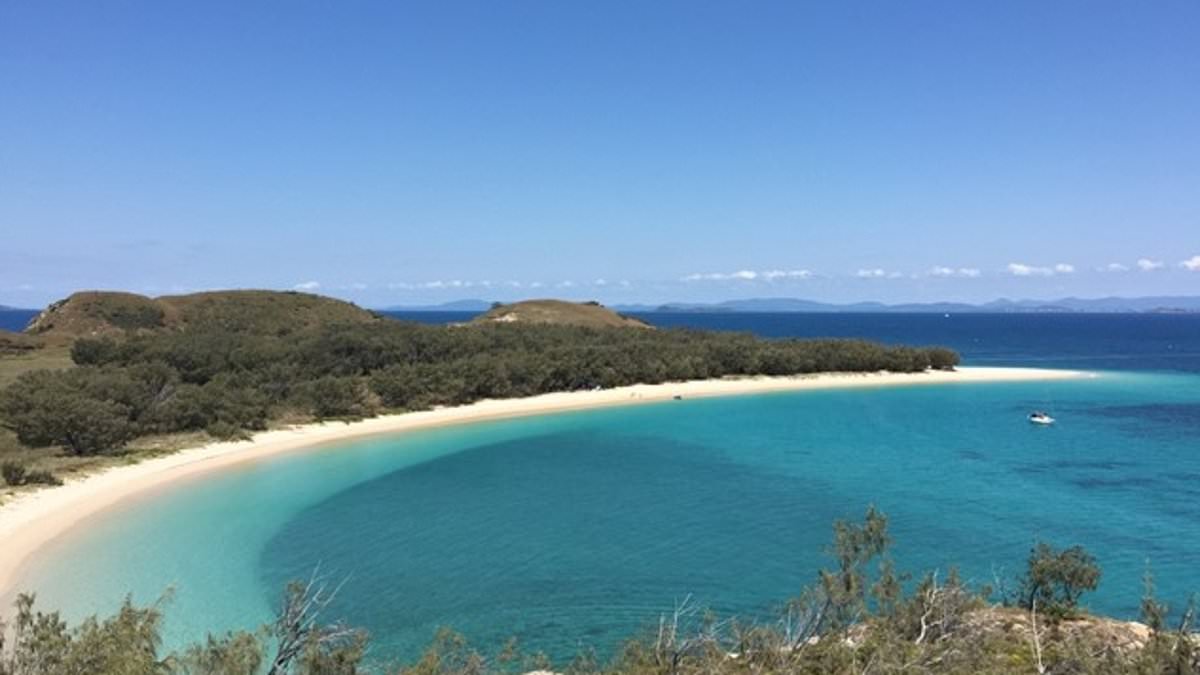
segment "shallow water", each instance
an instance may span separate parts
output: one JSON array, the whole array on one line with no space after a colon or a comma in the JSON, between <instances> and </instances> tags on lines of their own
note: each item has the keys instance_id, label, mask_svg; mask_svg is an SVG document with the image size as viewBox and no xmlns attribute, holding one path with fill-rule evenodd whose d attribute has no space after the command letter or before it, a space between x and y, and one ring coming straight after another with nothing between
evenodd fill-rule
<instances>
[{"instance_id":1,"label":"shallow water","mask_svg":"<svg viewBox=\"0 0 1200 675\"><path fill-rule=\"evenodd\" d=\"M1134 617L1147 561L1152 565L1162 596L1178 604L1200 585L1200 452L1200 375L1107 372L1088 380L835 390L671 402L437 429L278 458L173 488L91 521L83 534L55 544L28 580L48 605L66 607L73 615L112 608L127 591L146 601L174 584L168 624L172 642L199 637L205 629L249 627L268 617L285 580L308 575L316 564L333 577L350 577L335 606L338 614L371 630L377 658L412 657L440 625L453 625L483 647L494 648L515 634L525 647L568 658L583 643L606 651L688 593L724 616L763 617L815 577L834 519L859 517L870 502L889 514L899 567L913 572L955 564L976 584L1015 574L1035 537L1061 545L1082 544L1097 555L1104 570L1101 591L1088 598L1094 610ZM1023 419L1030 408L1046 408L1061 421L1050 429L1031 426Z\"/></svg>"}]
</instances>

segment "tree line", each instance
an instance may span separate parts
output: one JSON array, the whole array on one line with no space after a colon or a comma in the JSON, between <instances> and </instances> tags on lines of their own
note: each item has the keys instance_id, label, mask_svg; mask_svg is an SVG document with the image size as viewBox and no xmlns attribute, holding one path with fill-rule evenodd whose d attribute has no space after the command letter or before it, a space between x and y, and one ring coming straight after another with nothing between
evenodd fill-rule
<instances>
[{"instance_id":1,"label":"tree line","mask_svg":"<svg viewBox=\"0 0 1200 675\"><path fill-rule=\"evenodd\" d=\"M1060 550L1040 542L1030 552L1025 571L995 605L995 589L969 587L952 568L944 576L932 571L915 580L898 573L891 557L886 515L870 508L862 522L837 522L830 552L833 561L802 594L784 604L776 621L753 623L715 617L687 598L626 641L609 657L585 648L569 663L554 664L542 653L523 654L513 641L494 654L481 653L449 629L440 630L424 653L411 664L387 664L371 658L367 632L327 618L339 587L315 573L307 582L292 582L283 593L275 620L256 631L210 634L205 640L164 656L161 647L162 602L139 608L127 600L116 614L70 626L57 614L37 611L33 596L21 595L8 633L0 626L0 675L68 675L99 673L118 675L350 675L369 672L402 675L499 675L552 670L572 675L707 675L913 673L963 674L1060 673L1104 675L1126 673L1193 675L1200 673L1200 653L1189 604L1176 625L1167 625L1168 608L1155 599L1149 577L1142 602L1144 631L1085 615L1080 608L1081 595L1098 587L1101 572L1094 558L1078 546Z\"/></svg>"},{"instance_id":2,"label":"tree line","mask_svg":"<svg viewBox=\"0 0 1200 675\"><path fill-rule=\"evenodd\" d=\"M22 444L35 447L59 445L80 456L116 449L142 435L203 430L218 438L231 438L262 429L278 418L359 418L387 411L408 411L494 398L531 396L541 393L732 376L881 371L905 372L954 368L959 356L949 349L888 346L860 340L765 340L744 334L677 329L661 330L510 324L435 326L393 321L328 325L300 331L262 332L235 331L216 323L121 339L77 339L70 350L75 368L27 372L0 393L0 423L15 433Z\"/></svg>"}]
</instances>

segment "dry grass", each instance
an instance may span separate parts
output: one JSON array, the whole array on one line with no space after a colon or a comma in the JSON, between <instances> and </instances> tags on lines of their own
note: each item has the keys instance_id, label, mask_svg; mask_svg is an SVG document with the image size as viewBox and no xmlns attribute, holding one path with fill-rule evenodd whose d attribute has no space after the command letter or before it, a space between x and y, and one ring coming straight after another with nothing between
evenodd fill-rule
<instances>
[{"instance_id":1,"label":"dry grass","mask_svg":"<svg viewBox=\"0 0 1200 675\"><path fill-rule=\"evenodd\" d=\"M18 376L25 372L41 369L61 369L73 367L68 348L62 347L47 347L26 353L11 355L0 356L0 389L14 382Z\"/></svg>"},{"instance_id":2,"label":"dry grass","mask_svg":"<svg viewBox=\"0 0 1200 675\"><path fill-rule=\"evenodd\" d=\"M640 320L622 315L609 309L594 303L577 303L558 300L528 300L495 307L472 321L472 323L503 323L516 322L530 324L570 325L596 328L621 327L650 328L648 324Z\"/></svg>"}]
</instances>

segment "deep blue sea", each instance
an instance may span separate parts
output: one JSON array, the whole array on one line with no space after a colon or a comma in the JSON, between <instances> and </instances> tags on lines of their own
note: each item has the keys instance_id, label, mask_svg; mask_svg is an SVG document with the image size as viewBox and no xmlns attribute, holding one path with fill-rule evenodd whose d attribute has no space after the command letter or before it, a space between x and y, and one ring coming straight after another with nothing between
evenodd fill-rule
<instances>
[{"instance_id":1,"label":"deep blue sea","mask_svg":"<svg viewBox=\"0 0 1200 675\"><path fill-rule=\"evenodd\" d=\"M128 591L145 602L172 586L168 626L171 642L200 638L204 631L251 627L269 617L285 580L307 576L314 566L345 582L334 613L371 630L375 659L413 658L440 625L454 626L483 648L496 649L512 636L561 660L587 645L605 653L688 594L722 616L766 619L816 577L835 519L860 517L870 503L889 514L897 566L913 573L955 565L975 584L1011 583L1034 540L1087 547L1104 568L1101 589L1085 598L1093 610L1135 618L1143 573L1150 566L1162 597L1179 608L1200 582L1200 316L1114 315L829 315L659 314L646 316L652 323L747 331L767 336L855 336L891 342L942 344L961 350L967 365L1067 367L1096 373L1076 380L833 390L680 401L491 422L371 439L273 459L173 487L118 507L48 548L25 579L47 605L64 607L72 617L113 608ZM1050 428L1032 427L1024 418L1034 408L1046 409L1060 421Z\"/></svg>"},{"instance_id":2,"label":"deep blue sea","mask_svg":"<svg viewBox=\"0 0 1200 675\"><path fill-rule=\"evenodd\" d=\"M38 313L37 311L16 309L18 310L0 310L0 330L5 330L14 332L18 332L24 329L28 324Z\"/></svg>"},{"instance_id":3,"label":"deep blue sea","mask_svg":"<svg viewBox=\"0 0 1200 675\"><path fill-rule=\"evenodd\" d=\"M916 345L943 345L956 349L973 365L1010 365L1127 370L1200 372L1200 314L1182 315L1150 314L935 314L835 313L808 314L790 313L636 313L632 315L658 326L746 332L769 338L857 337L889 343ZM460 312L389 312L393 318L439 324L469 321L475 314Z\"/></svg>"}]
</instances>

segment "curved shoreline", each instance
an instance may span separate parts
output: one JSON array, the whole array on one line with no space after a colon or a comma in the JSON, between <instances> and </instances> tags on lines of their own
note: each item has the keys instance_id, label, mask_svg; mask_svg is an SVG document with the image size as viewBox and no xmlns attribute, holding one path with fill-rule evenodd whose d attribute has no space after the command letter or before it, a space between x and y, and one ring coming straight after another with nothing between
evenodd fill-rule
<instances>
[{"instance_id":1,"label":"curved shoreline","mask_svg":"<svg viewBox=\"0 0 1200 675\"><path fill-rule=\"evenodd\" d=\"M1072 379L1088 375L1080 371L1025 368L975 367L919 373L836 373L799 376L739 378L628 386L604 390L544 394L527 398L487 400L456 407L381 416L350 423L337 422L315 423L260 433L247 441L216 442L125 466L115 467L56 487L25 493L0 508L0 597L8 597L23 568L39 549L69 532L77 523L126 499L175 481L294 451L366 437L453 424L670 400L676 397L708 397L825 389L886 387L890 386Z\"/></svg>"}]
</instances>

